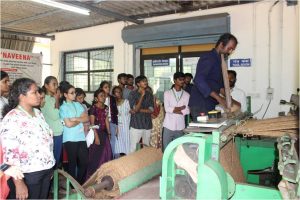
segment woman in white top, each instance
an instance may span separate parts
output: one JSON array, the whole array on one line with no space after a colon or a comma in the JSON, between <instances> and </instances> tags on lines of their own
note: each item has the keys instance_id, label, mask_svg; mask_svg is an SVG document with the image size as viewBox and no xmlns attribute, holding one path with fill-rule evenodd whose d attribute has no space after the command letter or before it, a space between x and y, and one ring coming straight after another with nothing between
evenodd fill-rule
<instances>
[{"instance_id":1,"label":"woman in white top","mask_svg":"<svg viewBox=\"0 0 300 200\"><path fill-rule=\"evenodd\" d=\"M7 103L8 105L8 101L6 97L4 96L8 94L9 90L9 78L8 74L4 71L1 71L1 75L0 88L0 124L3 118L2 113L3 108Z\"/></svg>"},{"instance_id":2,"label":"woman in white top","mask_svg":"<svg viewBox=\"0 0 300 200\"><path fill-rule=\"evenodd\" d=\"M52 168L55 164L55 160L53 154L53 133L49 126L46 122L42 113L38 109L34 108L40 104L40 97L36 83L32 80L27 78L20 78L13 83L8 98L8 104L4 108L4 116L0 130L0 136L3 153L3 162L14 165L19 167L24 174L24 179L18 180L13 179L13 183L9 183L10 189L11 189L8 198L17 199L48 199L48 192L53 172Z\"/></svg>"}]
</instances>

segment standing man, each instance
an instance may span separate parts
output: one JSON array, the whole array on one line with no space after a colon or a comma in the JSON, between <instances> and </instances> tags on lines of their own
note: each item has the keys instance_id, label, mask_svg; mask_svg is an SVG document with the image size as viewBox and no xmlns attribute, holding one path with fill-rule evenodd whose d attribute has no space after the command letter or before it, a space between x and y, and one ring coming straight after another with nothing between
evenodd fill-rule
<instances>
[{"instance_id":1,"label":"standing man","mask_svg":"<svg viewBox=\"0 0 300 200\"><path fill-rule=\"evenodd\" d=\"M231 93L232 98L240 104L241 110L243 112L245 112L247 109L246 99L246 95L244 91L236 87L235 86L237 74L234 70L228 70L228 74L229 82Z\"/></svg>"},{"instance_id":2,"label":"standing man","mask_svg":"<svg viewBox=\"0 0 300 200\"><path fill-rule=\"evenodd\" d=\"M119 87L123 88L122 89L122 96L124 99L128 99L129 95L131 91L131 90L125 87L126 86L127 78L127 74L123 73L119 73L117 79L118 79Z\"/></svg>"},{"instance_id":3,"label":"standing man","mask_svg":"<svg viewBox=\"0 0 300 200\"><path fill-rule=\"evenodd\" d=\"M135 78L135 83L137 86L137 90L133 90L130 94L128 98L131 110L130 131L130 152L134 152L136 148L136 145L140 140L142 138L144 144L149 145L150 143L150 137L152 126L152 120L151 115L154 110L154 102L153 95L145 89L148 87L148 82L146 77L142 75Z\"/></svg>"},{"instance_id":4,"label":"standing man","mask_svg":"<svg viewBox=\"0 0 300 200\"><path fill-rule=\"evenodd\" d=\"M192 79L193 79L193 75L190 73L185 73L184 75L185 77L183 89L190 94L191 94L191 90L192 90L193 83L191 83Z\"/></svg>"},{"instance_id":5,"label":"standing man","mask_svg":"<svg viewBox=\"0 0 300 200\"><path fill-rule=\"evenodd\" d=\"M127 88L132 91L133 90L135 89L134 84L134 76L131 74L127 74L127 83L126 88Z\"/></svg>"},{"instance_id":6,"label":"standing man","mask_svg":"<svg viewBox=\"0 0 300 200\"><path fill-rule=\"evenodd\" d=\"M185 127L185 115L188 115L190 112L188 105L190 96L187 92L182 89L184 84L185 76L182 72L176 72L173 76L174 84L171 89L164 92L164 106L166 114L165 117L163 127L164 127L163 136L163 152L167 146L170 142L183 135L183 130Z\"/></svg>"},{"instance_id":7,"label":"standing man","mask_svg":"<svg viewBox=\"0 0 300 200\"><path fill-rule=\"evenodd\" d=\"M220 96L220 92L225 95L222 73L221 64L221 54L224 54L225 57L229 56L235 49L238 43L236 37L229 33L224 33L226 34L221 35L214 48L209 52L203 55L199 60L197 65L196 74L194 80L194 86L192 89L189 104L191 110L191 114L194 121L196 121L197 117L202 113L208 113L208 111L213 110L217 104L221 104L226 109L226 102L225 98Z\"/></svg>"}]
</instances>

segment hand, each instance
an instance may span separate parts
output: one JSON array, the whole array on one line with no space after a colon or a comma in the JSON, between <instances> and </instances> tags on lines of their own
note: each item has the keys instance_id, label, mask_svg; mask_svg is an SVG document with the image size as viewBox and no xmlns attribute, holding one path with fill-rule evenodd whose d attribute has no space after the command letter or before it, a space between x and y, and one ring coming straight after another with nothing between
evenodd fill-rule
<instances>
[{"instance_id":1,"label":"hand","mask_svg":"<svg viewBox=\"0 0 300 200\"><path fill-rule=\"evenodd\" d=\"M142 97L145 95L145 90L141 90L139 91Z\"/></svg>"},{"instance_id":2,"label":"hand","mask_svg":"<svg viewBox=\"0 0 300 200\"><path fill-rule=\"evenodd\" d=\"M132 109L128 112L131 114L135 114L136 112Z\"/></svg>"},{"instance_id":3,"label":"hand","mask_svg":"<svg viewBox=\"0 0 300 200\"><path fill-rule=\"evenodd\" d=\"M28 189L26 185L23 180L16 180L14 181L16 188L16 199L23 200L27 199L28 197Z\"/></svg>"},{"instance_id":4,"label":"hand","mask_svg":"<svg viewBox=\"0 0 300 200\"><path fill-rule=\"evenodd\" d=\"M9 176L14 178L15 179L22 179L24 176L19 167L15 166L12 166L8 168L4 173Z\"/></svg>"},{"instance_id":5,"label":"hand","mask_svg":"<svg viewBox=\"0 0 300 200\"><path fill-rule=\"evenodd\" d=\"M183 110L187 107L184 105L178 108L181 110Z\"/></svg>"},{"instance_id":6,"label":"hand","mask_svg":"<svg viewBox=\"0 0 300 200\"><path fill-rule=\"evenodd\" d=\"M99 137L95 137L94 143L97 145L100 145L100 141Z\"/></svg>"},{"instance_id":7,"label":"hand","mask_svg":"<svg viewBox=\"0 0 300 200\"><path fill-rule=\"evenodd\" d=\"M227 109L227 106L225 98L221 97L217 99L218 103L223 107L225 108L223 109Z\"/></svg>"},{"instance_id":8,"label":"hand","mask_svg":"<svg viewBox=\"0 0 300 200\"><path fill-rule=\"evenodd\" d=\"M180 111L177 111L173 113L182 115L184 114Z\"/></svg>"}]
</instances>

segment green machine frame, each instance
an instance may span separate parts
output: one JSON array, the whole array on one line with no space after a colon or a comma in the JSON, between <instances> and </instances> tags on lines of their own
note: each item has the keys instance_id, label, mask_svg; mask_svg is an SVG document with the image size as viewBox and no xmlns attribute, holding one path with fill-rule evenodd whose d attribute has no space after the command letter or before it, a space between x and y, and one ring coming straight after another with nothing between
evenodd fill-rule
<instances>
[{"instance_id":1,"label":"green machine frame","mask_svg":"<svg viewBox=\"0 0 300 200\"><path fill-rule=\"evenodd\" d=\"M230 174L226 172L219 162L219 158L221 135L219 131L215 131L210 134L192 133L177 139L170 143L166 149L163 156L162 175L160 178L160 197L163 199L181 199L181 197L177 196L175 189L176 179L177 175L186 175L187 171L177 166L174 160L174 155L178 146L189 143L198 145L197 181L196 190L196 195L195 199L282 199L280 192L275 189L255 185L243 184L236 184Z\"/></svg>"}]
</instances>

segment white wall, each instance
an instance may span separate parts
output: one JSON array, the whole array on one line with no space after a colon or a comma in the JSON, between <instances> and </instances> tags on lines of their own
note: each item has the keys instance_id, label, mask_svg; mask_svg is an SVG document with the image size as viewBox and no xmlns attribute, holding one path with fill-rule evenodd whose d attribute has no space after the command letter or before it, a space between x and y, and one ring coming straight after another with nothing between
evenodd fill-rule
<instances>
[{"instance_id":1,"label":"white wall","mask_svg":"<svg viewBox=\"0 0 300 200\"><path fill-rule=\"evenodd\" d=\"M266 1L256 3L192 12L181 14L176 14L145 19L145 23L181 18L213 14L226 12L230 14L231 24L231 32L239 39L239 45L231 58L252 58L252 66L248 68L232 68L238 72L237 86L245 91L248 95L252 96L252 111L257 111L262 105L262 110L256 114L257 118L261 118L267 106L266 91L269 85L268 60L269 45L268 24L268 10L275 1ZM279 105L280 99L284 99L289 100L291 94L295 92L297 87L299 87L299 42L299 5L287 7L286 2L282 1L275 6L271 14L270 73L270 87L274 88L274 97L265 118L277 116L279 111L287 111L289 107ZM62 52L67 51L99 47L114 46L114 55L115 75L122 72L132 73L133 53L132 46L124 43L121 38L121 31L127 24L123 22L115 23L55 34L56 39L51 44L51 52L53 68L52 75L58 75L60 63L60 56Z\"/></svg>"}]
</instances>

